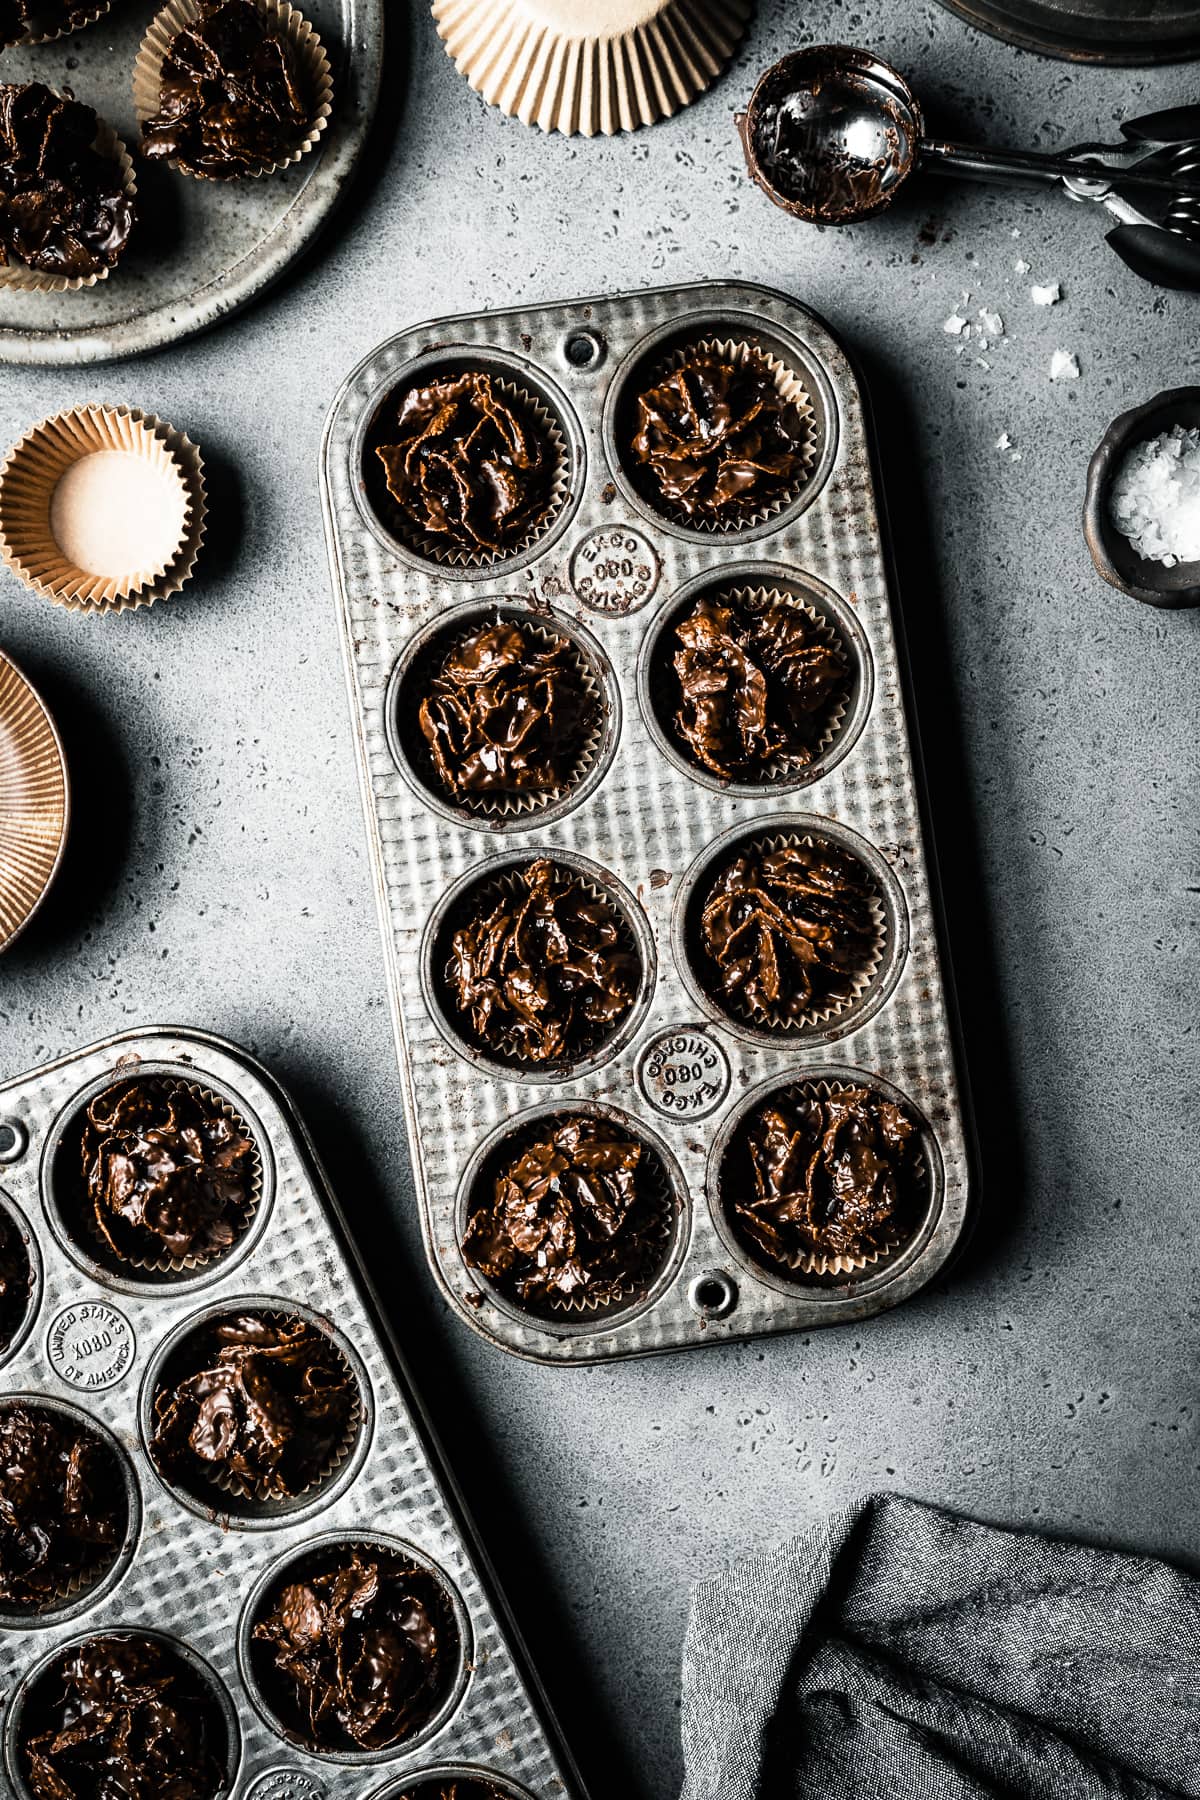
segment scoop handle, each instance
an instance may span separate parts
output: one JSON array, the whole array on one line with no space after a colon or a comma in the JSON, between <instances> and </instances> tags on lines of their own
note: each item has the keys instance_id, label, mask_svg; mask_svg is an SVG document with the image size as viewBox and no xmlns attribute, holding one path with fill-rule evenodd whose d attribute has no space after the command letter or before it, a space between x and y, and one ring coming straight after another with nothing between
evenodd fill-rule
<instances>
[{"instance_id":1,"label":"scoop handle","mask_svg":"<svg viewBox=\"0 0 1200 1800\"><path fill-rule=\"evenodd\" d=\"M1107 194L1113 187L1161 192L1180 197L1200 197L1200 184L1165 173L1142 174L1136 169L1109 167L1097 158L1034 152L998 150L960 144L952 141L926 139L919 144L918 157L921 168L966 179L980 179L1008 184L1042 183L1053 184L1069 178L1076 182L1094 175Z\"/></svg>"}]
</instances>

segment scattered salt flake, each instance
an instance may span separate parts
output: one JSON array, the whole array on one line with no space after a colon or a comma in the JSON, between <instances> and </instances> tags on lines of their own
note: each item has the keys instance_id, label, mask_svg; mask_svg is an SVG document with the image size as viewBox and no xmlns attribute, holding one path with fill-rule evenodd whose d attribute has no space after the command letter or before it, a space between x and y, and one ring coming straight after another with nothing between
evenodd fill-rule
<instances>
[{"instance_id":1,"label":"scattered salt flake","mask_svg":"<svg viewBox=\"0 0 1200 1800\"><path fill-rule=\"evenodd\" d=\"M986 351L989 347L989 340L985 337L981 337L979 340L979 348Z\"/></svg>"},{"instance_id":2,"label":"scattered salt flake","mask_svg":"<svg viewBox=\"0 0 1200 1800\"><path fill-rule=\"evenodd\" d=\"M1031 269L1031 264L1023 258L1019 258L1014 264L1014 271L1020 275L1027 274Z\"/></svg>"},{"instance_id":3,"label":"scattered salt flake","mask_svg":"<svg viewBox=\"0 0 1200 1800\"><path fill-rule=\"evenodd\" d=\"M1021 462L1024 453L1019 449L1013 449L1010 454L1010 460L1014 463Z\"/></svg>"},{"instance_id":4,"label":"scattered salt flake","mask_svg":"<svg viewBox=\"0 0 1200 1800\"><path fill-rule=\"evenodd\" d=\"M1134 446L1122 461L1114 480L1108 504L1112 521L1143 558L1154 560L1169 568L1181 561L1200 561L1200 429L1175 425L1168 431Z\"/></svg>"},{"instance_id":5,"label":"scattered salt flake","mask_svg":"<svg viewBox=\"0 0 1200 1800\"><path fill-rule=\"evenodd\" d=\"M1014 240L1020 238L1021 234L1020 228L1013 228L1011 232L1011 236Z\"/></svg>"},{"instance_id":6,"label":"scattered salt flake","mask_svg":"<svg viewBox=\"0 0 1200 1800\"><path fill-rule=\"evenodd\" d=\"M990 371L992 366L990 362L981 357L976 357L976 362L977 366L986 371Z\"/></svg>"},{"instance_id":7,"label":"scattered salt flake","mask_svg":"<svg viewBox=\"0 0 1200 1800\"><path fill-rule=\"evenodd\" d=\"M1061 301L1061 288L1057 282L1043 286L1034 285L1030 289L1030 295L1034 304L1041 306L1051 306Z\"/></svg>"},{"instance_id":8,"label":"scattered salt flake","mask_svg":"<svg viewBox=\"0 0 1200 1800\"><path fill-rule=\"evenodd\" d=\"M949 335L961 335L967 326L967 320L959 314L955 313L944 320L943 331Z\"/></svg>"},{"instance_id":9,"label":"scattered salt flake","mask_svg":"<svg viewBox=\"0 0 1200 1800\"><path fill-rule=\"evenodd\" d=\"M1054 381L1063 380L1074 380L1080 378L1080 370L1078 362L1074 354L1063 350L1054 350L1050 365L1050 379Z\"/></svg>"},{"instance_id":10,"label":"scattered salt flake","mask_svg":"<svg viewBox=\"0 0 1200 1800\"><path fill-rule=\"evenodd\" d=\"M1010 449L1012 445L1012 441L1007 431L1003 431L996 441L995 449L1003 451Z\"/></svg>"},{"instance_id":11,"label":"scattered salt flake","mask_svg":"<svg viewBox=\"0 0 1200 1800\"><path fill-rule=\"evenodd\" d=\"M1005 329L1002 317L996 312L981 306L978 310L978 316L982 331L994 339L1003 336Z\"/></svg>"}]
</instances>

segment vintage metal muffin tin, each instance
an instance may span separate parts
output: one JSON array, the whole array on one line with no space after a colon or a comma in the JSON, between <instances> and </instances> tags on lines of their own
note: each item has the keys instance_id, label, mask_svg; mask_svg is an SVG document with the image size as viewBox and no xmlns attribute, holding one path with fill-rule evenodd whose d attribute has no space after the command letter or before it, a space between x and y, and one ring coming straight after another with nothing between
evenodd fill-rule
<instances>
[{"instance_id":1,"label":"vintage metal muffin tin","mask_svg":"<svg viewBox=\"0 0 1200 1800\"><path fill-rule=\"evenodd\" d=\"M114 1038L0 1085L0 1203L28 1234L35 1271L34 1294L23 1326L0 1365L3 1394L70 1411L108 1437L120 1453L130 1501L131 1530L117 1565L96 1587L37 1617L0 1616L0 1735L8 1792L26 1800L14 1756L21 1707L31 1676L50 1655L79 1636L125 1628L156 1631L208 1669L231 1741L235 1768L228 1800L372 1800L447 1769L488 1775L515 1800L585 1800L447 1472L384 1318L349 1247L345 1226L303 1126L268 1073L232 1046L207 1034L155 1027ZM254 1591L272 1571L329 1537L394 1543L431 1564L445 1581L465 1649L454 1692L430 1728L392 1753L314 1756L272 1727L247 1673L246 1641ZM156 1474L144 1445L152 1381L163 1350L188 1321L266 1300L282 1311L303 1312L334 1332L360 1382L363 1403L359 1442L327 1490L271 1517L220 1516L171 1491ZM174 1073L208 1088L237 1108L256 1138L265 1170L262 1197L251 1229L222 1262L183 1277L153 1283L107 1274L65 1226L56 1195L56 1147L71 1119L98 1088L138 1072Z\"/></svg>"},{"instance_id":2,"label":"vintage metal muffin tin","mask_svg":"<svg viewBox=\"0 0 1200 1800\"><path fill-rule=\"evenodd\" d=\"M779 293L750 284L714 283L434 321L394 336L355 368L334 404L325 433L322 485L417 1187L430 1262L445 1293L472 1328L514 1353L549 1362L584 1362L864 1318L911 1295L944 1266L965 1226L969 1193L966 1129L904 691L863 398L845 352L815 314ZM675 1251L652 1292L620 1316L545 1323L506 1303L463 1263L458 1238L471 1181L503 1132L520 1129L532 1107L552 1111L580 1103L620 1112L659 1149L682 1199ZM628 1029L586 1068L551 1080L490 1065L457 1038L441 1010L429 947L459 884L542 851L593 871L627 912L642 943L645 980ZM760 1269L713 1216L717 1163L735 1116L763 1089L816 1075L844 1079L848 1068L879 1076L902 1092L924 1121L930 1204L914 1240L854 1280L796 1283ZM415 639L489 600L584 635L601 660L609 698L605 748L580 790L548 812L495 821L467 818L435 799L409 763L394 712ZM706 995L688 957L687 898L700 871L738 836L814 826L856 844L887 895L887 944L879 972L851 1016L782 1043L724 1015ZM655 640L684 595L709 584L790 586L839 631L857 673L841 727L804 782L738 788L698 775L672 747L655 712ZM572 462L569 497L540 540L489 568L456 570L420 559L394 539L372 504L370 437L385 397L420 371L475 363L524 384L557 414ZM684 342L750 343L801 375L812 404L815 438L812 478L776 515L733 532L689 531L656 515L629 478L618 441L634 386Z\"/></svg>"}]
</instances>

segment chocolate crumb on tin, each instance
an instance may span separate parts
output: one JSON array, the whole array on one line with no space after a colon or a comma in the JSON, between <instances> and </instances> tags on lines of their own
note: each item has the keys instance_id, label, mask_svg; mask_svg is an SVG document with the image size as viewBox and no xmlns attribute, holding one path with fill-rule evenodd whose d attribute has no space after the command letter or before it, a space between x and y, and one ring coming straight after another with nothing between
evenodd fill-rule
<instances>
[{"instance_id":1,"label":"chocolate crumb on tin","mask_svg":"<svg viewBox=\"0 0 1200 1800\"><path fill-rule=\"evenodd\" d=\"M188 1488L208 1488L215 1503L226 1485L262 1500L286 1500L305 1492L335 1465L350 1436L358 1403L354 1377L329 1336L304 1319L260 1311L227 1315L197 1330L172 1360L175 1367L155 1392L152 1455L163 1476Z\"/></svg>"},{"instance_id":2,"label":"chocolate crumb on tin","mask_svg":"<svg viewBox=\"0 0 1200 1800\"><path fill-rule=\"evenodd\" d=\"M405 387L393 401L395 424L383 427L375 450L385 472L387 488L409 530L454 552L493 553L515 549L549 513L557 459L555 448L534 409L483 371L469 370Z\"/></svg>"},{"instance_id":3,"label":"chocolate crumb on tin","mask_svg":"<svg viewBox=\"0 0 1200 1800\"><path fill-rule=\"evenodd\" d=\"M98 1436L52 1408L12 1401L0 1403L0 1611L38 1613L105 1572L118 1556L128 1528L127 1493L112 1449Z\"/></svg>"},{"instance_id":4,"label":"chocolate crumb on tin","mask_svg":"<svg viewBox=\"0 0 1200 1800\"><path fill-rule=\"evenodd\" d=\"M18 1751L20 1767L34 1800L180 1800L214 1800L228 1791L224 1752L220 1748L222 1725L215 1701L191 1666L171 1647L148 1635L117 1633L92 1637L63 1651L37 1681L26 1702Z\"/></svg>"},{"instance_id":5,"label":"chocolate crumb on tin","mask_svg":"<svg viewBox=\"0 0 1200 1800\"><path fill-rule=\"evenodd\" d=\"M629 447L648 499L693 524L743 525L793 491L806 475L807 426L798 405L782 393L771 369L757 354L740 361L705 350L696 350L678 367L637 397L635 429Z\"/></svg>"},{"instance_id":6,"label":"chocolate crumb on tin","mask_svg":"<svg viewBox=\"0 0 1200 1800\"><path fill-rule=\"evenodd\" d=\"M0 1355L4 1354L12 1344L24 1321L33 1290L33 1267L29 1248L22 1231L7 1210L0 1206Z\"/></svg>"},{"instance_id":7,"label":"chocolate crumb on tin","mask_svg":"<svg viewBox=\"0 0 1200 1800\"><path fill-rule=\"evenodd\" d=\"M434 1573L397 1553L348 1545L336 1548L310 1573L275 1585L253 1627L256 1672L262 1692L283 1724L314 1749L331 1751L383 1751L416 1735L435 1717L455 1682L460 1658L459 1636L446 1592Z\"/></svg>"},{"instance_id":8,"label":"chocolate crumb on tin","mask_svg":"<svg viewBox=\"0 0 1200 1800\"><path fill-rule=\"evenodd\" d=\"M548 1064L590 1053L616 1029L634 1004L640 971L629 931L614 907L568 867L541 857L485 889L474 914L453 932L445 980L456 1010L479 1046L528 1063Z\"/></svg>"},{"instance_id":9,"label":"chocolate crumb on tin","mask_svg":"<svg viewBox=\"0 0 1200 1800\"><path fill-rule=\"evenodd\" d=\"M842 649L821 631L808 608L794 597L773 591L757 602L736 594L702 596L673 629L678 646L672 662L679 698L672 722L681 741L704 768L723 778L760 774L780 758L802 767L812 763L836 702L847 693L850 672Z\"/></svg>"},{"instance_id":10,"label":"chocolate crumb on tin","mask_svg":"<svg viewBox=\"0 0 1200 1800\"><path fill-rule=\"evenodd\" d=\"M147 157L169 159L196 177L226 181L256 174L288 160L303 143L313 123L312 101L305 91L305 73L297 52L276 21L251 0L203 0L198 19L175 34L161 63L159 110L142 125L142 151Z\"/></svg>"},{"instance_id":11,"label":"chocolate crumb on tin","mask_svg":"<svg viewBox=\"0 0 1200 1800\"><path fill-rule=\"evenodd\" d=\"M257 1183L257 1153L249 1131L213 1097L173 1077L146 1075L113 1085L91 1099L81 1135L81 1152L89 1221L113 1255L121 1262L205 1261L229 1251L247 1222Z\"/></svg>"},{"instance_id":12,"label":"chocolate crumb on tin","mask_svg":"<svg viewBox=\"0 0 1200 1800\"><path fill-rule=\"evenodd\" d=\"M663 1184L648 1173L645 1147L614 1123L587 1116L571 1116L548 1122L545 1134L517 1151L496 1171L489 1190L470 1213L463 1239L463 1258L499 1289L532 1309L553 1310L568 1302L581 1302L593 1310L608 1307L629 1298L652 1280L662 1262L666 1240Z\"/></svg>"},{"instance_id":13,"label":"chocolate crumb on tin","mask_svg":"<svg viewBox=\"0 0 1200 1800\"><path fill-rule=\"evenodd\" d=\"M454 645L434 675L419 710L419 724L442 786L458 800L475 796L546 795L568 787L590 733L597 721L598 705L581 680L577 654L567 640L549 632L535 634L512 621L496 620L475 630Z\"/></svg>"},{"instance_id":14,"label":"chocolate crumb on tin","mask_svg":"<svg viewBox=\"0 0 1200 1800\"><path fill-rule=\"evenodd\" d=\"M783 1025L802 1025L816 1013L846 1004L869 973L879 951L878 889L871 875L859 859L836 844L821 840L790 842L774 849L748 844L722 868L703 895L699 936L720 1000Z\"/></svg>"},{"instance_id":15,"label":"chocolate crumb on tin","mask_svg":"<svg viewBox=\"0 0 1200 1800\"><path fill-rule=\"evenodd\" d=\"M20 265L48 278L84 279L114 268L125 249L136 219L134 201L126 194L119 162L94 148L101 123L93 109L38 82L20 84L0 83L0 266Z\"/></svg>"},{"instance_id":16,"label":"chocolate crumb on tin","mask_svg":"<svg viewBox=\"0 0 1200 1800\"><path fill-rule=\"evenodd\" d=\"M727 1212L739 1235L769 1262L790 1266L815 1260L842 1258L860 1262L896 1245L911 1228L920 1142L916 1122L905 1110L869 1087L849 1086L823 1093L815 1089L784 1090L768 1099L746 1120L735 1143L733 1167L722 1174L722 1193Z\"/></svg>"}]
</instances>

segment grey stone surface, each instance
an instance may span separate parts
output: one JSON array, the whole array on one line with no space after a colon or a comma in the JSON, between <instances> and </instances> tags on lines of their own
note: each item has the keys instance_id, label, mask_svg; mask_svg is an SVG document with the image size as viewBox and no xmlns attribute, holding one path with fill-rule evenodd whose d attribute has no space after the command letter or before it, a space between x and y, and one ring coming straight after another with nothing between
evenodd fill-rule
<instances>
[{"instance_id":1,"label":"grey stone surface","mask_svg":"<svg viewBox=\"0 0 1200 1800\"><path fill-rule=\"evenodd\" d=\"M802 38L869 42L908 70L943 128L1014 144L1062 144L1114 132L1117 118L1194 96L1192 73L1077 70L993 44L928 4L810 5L803 13L769 0L729 76L694 109L642 136L606 142L546 140L486 110L452 72L421 6L395 20L385 124L370 174L323 248L284 289L232 324L171 354L108 369L0 374L0 439L68 402L114 398L156 410L202 442L214 472L214 542L190 591L148 613L80 621L0 581L0 641L42 685L69 739L78 810L68 863L48 907L0 966L0 1074L136 1021L194 1022L247 1044L295 1089L377 1272L498 1564L522 1588L519 1611L597 1794L670 1795L678 1781L676 1681L687 1587L697 1573L791 1532L817 1508L884 1485L976 1513L1193 1559L1200 1521L1197 1434L1196 922L1200 909L1195 715L1200 614L1159 615L1120 598L1095 579L1078 524L1087 456L1114 412L1196 375L1200 301L1143 287L1105 249L1103 215L1039 193L924 187L883 220L836 235L793 226L745 183L730 119L761 66ZM866 1327L578 1372L530 1368L487 1348L443 1312L422 1264L317 496L318 439L328 402L351 363L394 327L459 309L721 274L774 283L817 307L858 349L878 410L982 1144L982 1221L967 1257L936 1290ZM999 310L1006 334L986 351L943 332L946 317ZM1048 381L1055 347L1079 356L1077 383ZM1062 304L1034 308L1028 285L1061 280Z\"/></svg>"}]
</instances>

